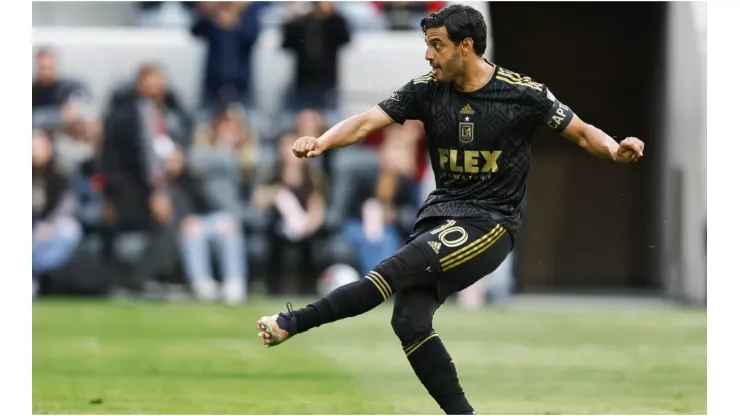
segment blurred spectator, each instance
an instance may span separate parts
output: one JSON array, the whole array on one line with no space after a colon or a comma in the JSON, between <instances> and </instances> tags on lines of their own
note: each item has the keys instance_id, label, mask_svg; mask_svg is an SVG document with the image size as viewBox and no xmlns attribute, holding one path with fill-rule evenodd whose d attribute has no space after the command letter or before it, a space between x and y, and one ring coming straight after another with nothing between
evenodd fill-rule
<instances>
[{"instance_id":1,"label":"blurred spectator","mask_svg":"<svg viewBox=\"0 0 740 416\"><path fill-rule=\"evenodd\" d=\"M414 197L414 153L412 147L414 143L401 137L390 137L381 145L379 169L375 175L361 175L353 180L354 186L347 197L350 201L348 214L349 220L343 227L342 233L345 240L353 247L362 268L362 274L367 273L383 260L392 256L403 244L402 235L408 234L410 224L401 224L399 214L401 209L411 210L412 215L416 213L416 201ZM390 128L401 130L403 126L397 125Z\"/></svg>"},{"instance_id":2,"label":"blurred spectator","mask_svg":"<svg viewBox=\"0 0 740 416\"><path fill-rule=\"evenodd\" d=\"M176 92L169 86L165 75L160 67L151 63L147 63L140 65L134 84L126 84L114 91L109 107L108 122L116 122L115 130L106 125L106 133L117 133L121 136L154 139L169 138L180 144L188 144L192 136L192 119L182 104Z\"/></svg>"},{"instance_id":3,"label":"blurred spectator","mask_svg":"<svg viewBox=\"0 0 740 416\"><path fill-rule=\"evenodd\" d=\"M313 294L316 290L316 282L319 266L315 264L312 249L316 241L317 233L324 223L326 204L326 187L324 174L318 169L313 168L306 159L296 158L292 151L293 144L298 137L295 133L289 133L281 138L278 145L278 160L274 170L265 183L256 189L253 197L255 206L260 210L269 210L270 216L267 234L270 253L267 266L267 281L268 295L278 295L282 289L285 276L284 254L287 248L297 248L299 252L298 263L295 268L300 275L299 291L303 294Z\"/></svg>"},{"instance_id":4,"label":"blurred spectator","mask_svg":"<svg viewBox=\"0 0 740 416\"><path fill-rule=\"evenodd\" d=\"M80 205L77 214L82 223L86 233L96 229L100 221L102 197L101 198L102 184L100 174L100 142L102 134L102 126L98 117L94 115L81 115L71 119L64 128L56 132L53 142L56 162L58 169L69 178L70 182L74 187L76 196Z\"/></svg>"},{"instance_id":5,"label":"blurred spectator","mask_svg":"<svg viewBox=\"0 0 740 416\"><path fill-rule=\"evenodd\" d=\"M387 28L386 19L383 11L371 2L363 1L340 1L333 4L336 8L347 20L352 31L375 30L381 30ZM312 6L311 2L305 2L297 1L289 2L273 2L271 7L268 7L262 15L261 20L265 28L280 28L288 21L300 15L308 13Z\"/></svg>"},{"instance_id":6,"label":"blurred spectator","mask_svg":"<svg viewBox=\"0 0 740 416\"><path fill-rule=\"evenodd\" d=\"M79 244L82 236L81 225L75 220L76 201L67 178L56 169L53 156L53 149L50 137L47 133L41 130L34 130L32 145L32 226L33 230L32 247L32 257L33 291L34 297L38 288L37 277L58 269L66 265L71 258Z\"/></svg>"},{"instance_id":7,"label":"blurred spectator","mask_svg":"<svg viewBox=\"0 0 740 416\"><path fill-rule=\"evenodd\" d=\"M257 157L256 138L241 121L239 108L232 106L222 111L214 120L212 126L199 129L189 156L190 170L201 180L208 208L202 212L187 216L181 226L180 243L185 272L197 297L203 300L215 300L218 295L216 283L211 269L209 243L215 242L223 283L223 297L230 304L242 302L246 295L246 280L248 276L243 230L240 222L242 207L240 191L242 183L251 175Z\"/></svg>"},{"instance_id":8,"label":"blurred spectator","mask_svg":"<svg viewBox=\"0 0 740 416\"><path fill-rule=\"evenodd\" d=\"M202 102L203 109L212 110L220 105L236 102L242 103L247 108L251 108L253 103L252 78L252 52L259 35L261 28L259 12L269 4L265 2L199 2L196 6L197 20L191 29L192 34L205 40L207 44L207 53L205 66Z\"/></svg>"},{"instance_id":9,"label":"blurred spectator","mask_svg":"<svg viewBox=\"0 0 740 416\"><path fill-rule=\"evenodd\" d=\"M57 165L60 170L70 177L77 177L81 172L83 165L91 163L95 158L99 145L102 133L102 126L100 120L93 115L80 115L70 119L66 126L55 134L53 140Z\"/></svg>"},{"instance_id":10,"label":"blurred spectator","mask_svg":"<svg viewBox=\"0 0 740 416\"><path fill-rule=\"evenodd\" d=\"M311 108L303 108L296 114L295 121L295 127L296 133L299 137L306 136L318 137L324 133L327 129L326 123L321 113Z\"/></svg>"},{"instance_id":11,"label":"blurred spectator","mask_svg":"<svg viewBox=\"0 0 740 416\"><path fill-rule=\"evenodd\" d=\"M130 230L145 231L150 235L150 244L138 264L129 288L137 291L160 270L172 270L177 254L176 235L178 222L188 208L187 196L178 184L184 169L184 159L181 143L186 140L189 129L190 121L173 92L168 91L164 76L157 66L146 64L141 67L134 88L127 88L114 95L105 125L105 136L102 147L102 170L105 177L105 197L107 201L104 211L104 218L109 226L104 237L104 255L107 260L113 260L113 245L119 233Z\"/></svg>"},{"instance_id":12,"label":"blurred spectator","mask_svg":"<svg viewBox=\"0 0 740 416\"><path fill-rule=\"evenodd\" d=\"M323 112L333 112L337 110L338 104L338 55L339 49L350 41L350 33L348 25L344 17L335 10L334 2L315 2L312 10L309 14L295 18L283 26L283 38L282 47L296 54L296 67L293 88L290 92L287 107L295 111L308 107L315 108Z\"/></svg>"},{"instance_id":13,"label":"blurred spectator","mask_svg":"<svg viewBox=\"0 0 740 416\"><path fill-rule=\"evenodd\" d=\"M361 143L365 146L379 148L386 140L390 140L390 134L394 133L401 132L404 139L414 142L415 164L415 181L422 183L431 174L432 187L437 186L433 183L434 179L434 175L428 154L428 145L425 134L423 124L415 120L408 120L403 125L403 129L389 128L372 133ZM423 201L433 188L430 188L427 193L416 197ZM422 185L420 190L424 190Z\"/></svg>"},{"instance_id":14,"label":"blurred spectator","mask_svg":"<svg viewBox=\"0 0 740 416\"><path fill-rule=\"evenodd\" d=\"M60 76L58 59L55 53L49 49L42 49L37 52L35 62L35 74L32 86L32 100L33 122L34 126L49 128L61 126L70 119L76 116L89 101L89 93L86 87L77 80Z\"/></svg>"}]
</instances>

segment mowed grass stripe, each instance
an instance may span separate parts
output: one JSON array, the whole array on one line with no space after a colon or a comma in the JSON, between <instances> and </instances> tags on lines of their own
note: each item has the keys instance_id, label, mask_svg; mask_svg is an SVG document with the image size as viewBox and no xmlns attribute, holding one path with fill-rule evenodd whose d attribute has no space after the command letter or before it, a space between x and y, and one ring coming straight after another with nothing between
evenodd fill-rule
<instances>
[{"instance_id":1,"label":"mowed grass stripe","mask_svg":"<svg viewBox=\"0 0 740 416\"><path fill-rule=\"evenodd\" d=\"M199 305L180 305L176 308L155 304L135 307L113 304L81 305L79 311L74 304L41 304L34 308L34 322L33 413L151 413L210 414L305 412L308 407L336 414L344 400L362 395L354 387L351 376L336 365L332 359L299 347L301 340L296 338L293 349L280 348L265 350L256 335L251 318L247 324L243 309L204 308ZM102 397L102 404L90 405L89 400ZM289 399L285 397L292 391L299 392ZM58 317L66 312L70 321ZM96 317L83 317L88 313L95 313ZM76 335L61 336L65 332Z\"/></svg>"},{"instance_id":2,"label":"mowed grass stripe","mask_svg":"<svg viewBox=\"0 0 740 416\"><path fill-rule=\"evenodd\" d=\"M701 313L669 310L641 311L614 311L607 313L528 311L464 311L451 306L440 308L435 318L435 329L451 353L464 389L480 414L556 413L679 413L706 412L706 315ZM363 382L363 389L374 395L381 395L388 401L403 401L412 396L414 405L402 408L402 412L436 414L440 411L416 380L399 343L388 326L389 311L358 317L356 326L340 324L343 335L357 344L350 348L328 343L311 344L317 351L330 355L344 364L345 368L356 373L354 378ZM365 336L370 327L374 336Z\"/></svg>"},{"instance_id":3,"label":"mowed grass stripe","mask_svg":"<svg viewBox=\"0 0 740 416\"><path fill-rule=\"evenodd\" d=\"M33 413L264 414L274 413L303 414L441 414L437 406L416 379L390 326L390 303L362 316L315 329L273 349L263 349L253 323L262 314L283 309L283 304L257 300L242 308L186 304L118 304L90 302L39 302L34 306ZM479 414L556 413L706 413L706 313L676 310L583 312L514 310L462 311L449 303L436 312L435 328L455 360L463 386ZM90 399L102 398L102 404L92 405Z\"/></svg>"}]
</instances>

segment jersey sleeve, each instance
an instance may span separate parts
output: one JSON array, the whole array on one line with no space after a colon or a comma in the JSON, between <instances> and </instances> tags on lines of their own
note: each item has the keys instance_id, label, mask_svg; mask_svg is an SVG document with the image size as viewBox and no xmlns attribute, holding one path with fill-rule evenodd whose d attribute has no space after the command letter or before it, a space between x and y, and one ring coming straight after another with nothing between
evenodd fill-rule
<instances>
[{"instance_id":1,"label":"jersey sleeve","mask_svg":"<svg viewBox=\"0 0 740 416\"><path fill-rule=\"evenodd\" d=\"M558 100L547 86L543 86L543 91L538 94L537 103L535 113L535 122L538 124L543 124L558 133L562 133L573 119L574 113L568 106Z\"/></svg>"},{"instance_id":2,"label":"jersey sleeve","mask_svg":"<svg viewBox=\"0 0 740 416\"><path fill-rule=\"evenodd\" d=\"M423 84L416 80L412 80L394 92L387 98L378 103L378 107L390 118L395 122L400 124L404 124L406 120L420 120L422 116L421 94L423 93Z\"/></svg>"}]
</instances>

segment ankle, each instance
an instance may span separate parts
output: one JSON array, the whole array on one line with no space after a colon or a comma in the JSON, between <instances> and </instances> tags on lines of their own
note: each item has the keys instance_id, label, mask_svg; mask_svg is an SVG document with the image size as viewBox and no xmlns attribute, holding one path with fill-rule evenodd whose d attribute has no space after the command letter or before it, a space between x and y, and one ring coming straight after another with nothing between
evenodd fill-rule
<instances>
[{"instance_id":1,"label":"ankle","mask_svg":"<svg viewBox=\"0 0 740 416\"><path fill-rule=\"evenodd\" d=\"M320 325L320 317L317 309L312 303L303 308L295 311L294 310L293 317L294 317L293 322L295 333L300 333L305 332L312 328Z\"/></svg>"}]
</instances>

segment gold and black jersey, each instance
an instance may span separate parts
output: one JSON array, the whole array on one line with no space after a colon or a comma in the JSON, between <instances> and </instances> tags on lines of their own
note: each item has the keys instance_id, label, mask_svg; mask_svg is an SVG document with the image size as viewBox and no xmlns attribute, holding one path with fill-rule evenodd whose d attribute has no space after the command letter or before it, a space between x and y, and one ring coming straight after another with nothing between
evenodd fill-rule
<instances>
[{"instance_id":1,"label":"gold and black jersey","mask_svg":"<svg viewBox=\"0 0 740 416\"><path fill-rule=\"evenodd\" d=\"M412 80L377 105L394 121L401 124L410 119L423 121L429 145L429 151L436 181L436 188L429 196L420 209L417 221L432 217L461 217L490 216L514 234L521 225L523 201L526 189L526 180L531 161L531 140L536 127L543 125L561 133L572 119L573 113L567 106L559 102L546 86L518 73L496 66L490 79L482 88L472 92L460 92L450 83L437 82L431 73Z\"/></svg>"}]
</instances>

